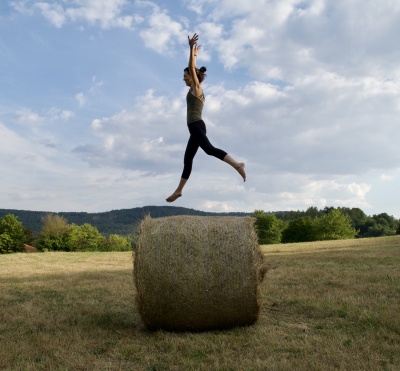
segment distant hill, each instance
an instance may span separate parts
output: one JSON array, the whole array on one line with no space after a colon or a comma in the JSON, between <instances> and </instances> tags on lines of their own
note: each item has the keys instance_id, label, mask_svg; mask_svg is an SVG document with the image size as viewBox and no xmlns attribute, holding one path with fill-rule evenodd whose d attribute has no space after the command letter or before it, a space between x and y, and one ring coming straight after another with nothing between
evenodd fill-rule
<instances>
[{"instance_id":1,"label":"distant hill","mask_svg":"<svg viewBox=\"0 0 400 371\"><path fill-rule=\"evenodd\" d=\"M134 233L135 227L145 216L149 214L154 218L177 215L219 216L247 216L251 213L238 212L228 213L220 213L206 212L182 207L166 206L146 206L136 208L116 210L105 212L96 213L76 212L67 212L51 213L63 216L67 220L69 224L74 223L78 225L88 223L96 227L102 234L107 236L111 234L130 235ZM12 214L18 217L18 220L22 223L24 227L28 228L37 235L42 227L41 217L52 212L46 211L32 211L8 209L0 209L0 219L8 214Z\"/></svg>"}]
</instances>

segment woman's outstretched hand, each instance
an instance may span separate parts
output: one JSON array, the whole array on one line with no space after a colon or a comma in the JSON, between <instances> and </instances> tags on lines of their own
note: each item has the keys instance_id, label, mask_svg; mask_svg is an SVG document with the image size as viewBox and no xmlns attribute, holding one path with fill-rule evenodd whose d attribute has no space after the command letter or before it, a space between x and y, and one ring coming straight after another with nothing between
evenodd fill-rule
<instances>
[{"instance_id":1,"label":"woman's outstretched hand","mask_svg":"<svg viewBox=\"0 0 400 371\"><path fill-rule=\"evenodd\" d=\"M198 37L199 36L195 33L191 39L189 35L188 37L188 41L191 49L193 49L194 55L195 56L197 56L197 54L201 49L201 45L197 45Z\"/></svg>"},{"instance_id":2,"label":"woman's outstretched hand","mask_svg":"<svg viewBox=\"0 0 400 371\"><path fill-rule=\"evenodd\" d=\"M196 46L198 39L198 35L195 33L192 37L191 39L189 35L188 34L188 39L189 45L191 48L196 47Z\"/></svg>"},{"instance_id":3,"label":"woman's outstretched hand","mask_svg":"<svg viewBox=\"0 0 400 371\"><path fill-rule=\"evenodd\" d=\"M199 45L195 44L194 47L194 54L196 57L201 48L201 45Z\"/></svg>"}]
</instances>

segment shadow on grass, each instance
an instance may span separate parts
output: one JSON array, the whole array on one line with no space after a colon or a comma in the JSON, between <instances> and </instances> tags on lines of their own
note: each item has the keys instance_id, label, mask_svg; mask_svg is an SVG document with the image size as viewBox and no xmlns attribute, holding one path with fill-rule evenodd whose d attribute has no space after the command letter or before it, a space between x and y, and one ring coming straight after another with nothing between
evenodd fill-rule
<instances>
[{"instance_id":1,"label":"shadow on grass","mask_svg":"<svg viewBox=\"0 0 400 371\"><path fill-rule=\"evenodd\" d=\"M37 323L42 323L44 328L50 328L56 326L65 326L65 329L79 327L84 331L95 328L116 332L140 328L142 325L140 317L136 310L134 298L135 291L132 270L123 270L100 272L86 272L50 274L43 273L21 278L0 278L0 300L5 304L0 311L2 317L9 317L9 326L16 318L13 313L18 312L18 324L26 328L37 327Z\"/></svg>"}]
</instances>

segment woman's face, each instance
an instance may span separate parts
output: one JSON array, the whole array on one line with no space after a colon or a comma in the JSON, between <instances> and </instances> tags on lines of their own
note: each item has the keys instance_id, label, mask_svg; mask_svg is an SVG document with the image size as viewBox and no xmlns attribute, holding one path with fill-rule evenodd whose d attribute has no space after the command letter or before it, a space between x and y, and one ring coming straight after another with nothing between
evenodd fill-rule
<instances>
[{"instance_id":1,"label":"woman's face","mask_svg":"<svg viewBox=\"0 0 400 371\"><path fill-rule=\"evenodd\" d=\"M184 71L184 74L183 79L187 86L191 86L192 80L191 76L190 75L187 71Z\"/></svg>"}]
</instances>

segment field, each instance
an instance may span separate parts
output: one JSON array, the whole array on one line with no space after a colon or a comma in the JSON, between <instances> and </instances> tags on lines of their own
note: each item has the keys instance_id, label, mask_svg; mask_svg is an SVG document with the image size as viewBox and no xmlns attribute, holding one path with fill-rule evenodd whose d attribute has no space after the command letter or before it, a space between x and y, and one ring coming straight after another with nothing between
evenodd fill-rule
<instances>
[{"instance_id":1,"label":"field","mask_svg":"<svg viewBox=\"0 0 400 371\"><path fill-rule=\"evenodd\" d=\"M400 370L400 236L371 239L321 242L302 244L262 246L269 269L262 284L263 305L258 322L254 326L202 333L170 333L162 331L150 332L145 329L135 308L131 253L47 253L0 255L0 370Z\"/></svg>"}]
</instances>

